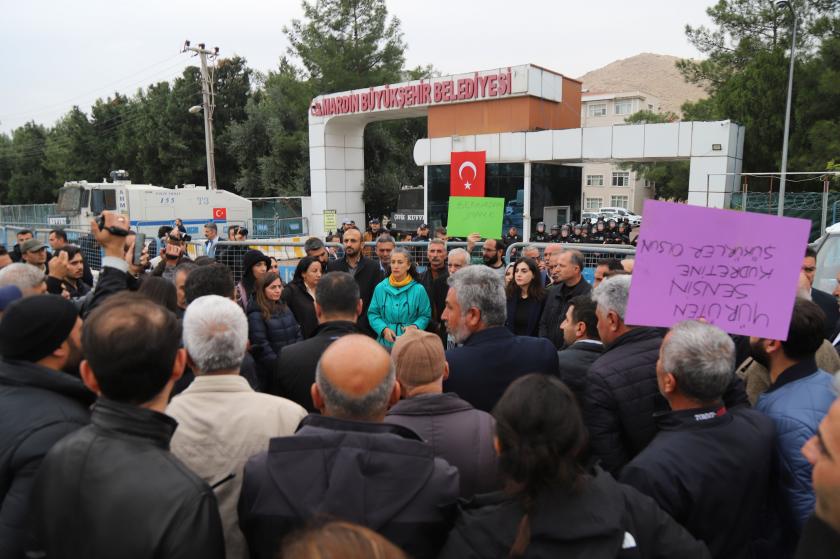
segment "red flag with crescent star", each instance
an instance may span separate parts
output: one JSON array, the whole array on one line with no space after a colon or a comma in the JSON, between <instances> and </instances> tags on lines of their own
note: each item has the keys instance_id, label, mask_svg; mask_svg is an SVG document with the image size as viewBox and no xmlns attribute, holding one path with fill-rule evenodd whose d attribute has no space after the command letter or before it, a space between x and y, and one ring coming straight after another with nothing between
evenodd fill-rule
<instances>
[{"instance_id":1,"label":"red flag with crescent star","mask_svg":"<svg viewBox=\"0 0 840 559\"><path fill-rule=\"evenodd\" d=\"M226 208L213 208L213 219L216 220L226 220Z\"/></svg>"},{"instance_id":2,"label":"red flag with crescent star","mask_svg":"<svg viewBox=\"0 0 840 559\"><path fill-rule=\"evenodd\" d=\"M450 187L450 196L468 196L485 197L485 177L486 151L479 152L451 152Z\"/></svg>"}]
</instances>

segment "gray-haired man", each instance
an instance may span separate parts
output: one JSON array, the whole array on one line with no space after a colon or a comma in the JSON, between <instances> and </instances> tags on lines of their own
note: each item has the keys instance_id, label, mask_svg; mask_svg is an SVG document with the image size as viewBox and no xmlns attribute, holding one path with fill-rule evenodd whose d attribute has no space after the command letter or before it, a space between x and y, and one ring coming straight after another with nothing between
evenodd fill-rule
<instances>
[{"instance_id":1,"label":"gray-haired man","mask_svg":"<svg viewBox=\"0 0 840 559\"><path fill-rule=\"evenodd\" d=\"M457 470L441 459L411 431L400 426L381 423L387 411L401 396L393 364L383 347L366 336L351 334L338 339L327 348L318 364L311 397L323 415L310 415L305 418L295 436L273 439L267 451L253 457L246 466L239 511L240 525L248 541L252 558L275 558L282 537L316 516L324 515L372 527L415 558L436 557L451 527L448 515L458 496L459 478Z\"/></svg>"}]
</instances>

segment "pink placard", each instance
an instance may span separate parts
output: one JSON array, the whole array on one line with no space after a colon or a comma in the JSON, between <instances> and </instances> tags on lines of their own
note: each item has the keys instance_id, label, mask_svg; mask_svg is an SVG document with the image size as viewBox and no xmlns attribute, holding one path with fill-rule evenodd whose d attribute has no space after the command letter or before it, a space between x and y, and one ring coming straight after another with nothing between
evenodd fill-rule
<instances>
[{"instance_id":1,"label":"pink placard","mask_svg":"<svg viewBox=\"0 0 840 559\"><path fill-rule=\"evenodd\" d=\"M798 279L811 225L807 220L649 200L644 205L643 221L638 240L631 288L625 320L627 324L668 327L687 319L703 319L730 333L786 340L797 288Z\"/></svg>"}]
</instances>

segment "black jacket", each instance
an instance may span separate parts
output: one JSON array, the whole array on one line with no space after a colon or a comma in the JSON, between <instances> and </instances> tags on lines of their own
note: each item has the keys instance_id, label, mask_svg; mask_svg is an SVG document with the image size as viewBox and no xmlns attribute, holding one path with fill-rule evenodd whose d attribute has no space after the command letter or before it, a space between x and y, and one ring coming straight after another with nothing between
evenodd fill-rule
<instances>
[{"instance_id":1,"label":"black jacket","mask_svg":"<svg viewBox=\"0 0 840 559\"><path fill-rule=\"evenodd\" d=\"M288 305L300 327L303 339L307 339L313 336L318 327L318 321L315 313L314 300L302 282L291 282L283 289L282 300Z\"/></svg>"},{"instance_id":2,"label":"black jacket","mask_svg":"<svg viewBox=\"0 0 840 559\"><path fill-rule=\"evenodd\" d=\"M421 442L415 433L398 425L350 421L315 415L305 417L295 436L270 439L268 451L253 456L245 466L239 506L239 522L253 559L274 559L277 555L278 542L287 534L317 516L333 517L363 525L380 533L416 559L435 557L451 526L451 517L458 494L458 471L442 459L434 457L431 447Z\"/></svg>"},{"instance_id":3,"label":"black jacket","mask_svg":"<svg viewBox=\"0 0 840 559\"><path fill-rule=\"evenodd\" d=\"M826 317L825 324L825 338L833 341L832 335L840 317L840 310L837 299L833 295L817 289L811 289L811 300L815 303L822 309Z\"/></svg>"},{"instance_id":4,"label":"black jacket","mask_svg":"<svg viewBox=\"0 0 840 559\"><path fill-rule=\"evenodd\" d=\"M522 300L517 293L517 296L507 298L506 304L507 308L507 315L505 325L510 331L516 335L530 336L535 337L539 335L539 327L540 319L544 309L545 299L539 300L532 297ZM521 306L525 307L525 314L527 322L524 326L516 324L516 317L517 309ZM516 331L519 325L520 330Z\"/></svg>"},{"instance_id":5,"label":"black jacket","mask_svg":"<svg viewBox=\"0 0 840 559\"><path fill-rule=\"evenodd\" d=\"M122 559L158 557L208 559L223 558L225 553L220 516L215 497L210 487L169 452L169 442L177 424L171 417L151 410L101 399L94 405L90 425L77 431L54 446L43 462L35 483L32 505L39 551L51 559L106 558L118 556Z\"/></svg>"},{"instance_id":6,"label":"black jacket","mask_svg":"<svg viewBox=\"0 0 840 559\"><path fill-rule=\"evenodd\" d=\"M253 300L248 307L247 314L251 352L259 365L268 368L272 367L282 348L303 339L300 332L300 327L295 319L294 315L288 307L282 305L273 312L268 319L265 319L259 306Z\"/></svg>"},{"instance_id":7,"label":"black jacket","mask_svg":"<svg viewBox=\"0 0 840 559\"><path fill-rule=\"evenodd\" d=\"M653 414L658 411L668 411L667 403L659 393L655 369L663 336L662 330L655 328L640 327L633 329L616 339L592 365L587 376L583 409L585 422L590 432L590 448L594 456L601 459L601 465L609 472L616 473L651 441L656 433Z\"/></svg>"},{"instance_id":8,"label":"black jacket","mask_svg":"<svg viewBox=\"0 0 840 559\"><path fill-rule=\"evenodd\" d=\"M840 534L822 520L814 515L812 515L805 524L803 530L796 552L796 559L837 559L840 548Z\"/></svg>"},{"instance_id":9,"label":"black jacket","mask_svg":"<svg viewBox=\"0 0 840 559\"><path fill-rule=\"evenodd\" d=\"M658 507L653 500L632 488L618 483L608 474L597 468L592 476L588 475L579 492L572 493L557 489L546 489L536 500L529 516L530 540L523 557L528 558L601 559L658 558L703 559L710 557L708 550ZM494 559L508 557L517 533L518 526L525 512L520 500L500 493L478 496L464 507L440 555L440 559Z\"/></svg>"},{"instance_id":10,"label":"black jacket","mask_svg":"<svg viewBox=\"0 0 840 559\"><path fill-rule=\"evenodd\" d=\"M424 272L418 275L417 280L426 290L431 305L432 315L426 330L436 334L441 338L444 345L446 338L446 328L441 319L442 314L445 307L445 300L449 289L448 282L449 273L446 267L436 278L433 277L431 269L427 268Z\"/></svg>"},{"instance_id":11,"label":"black jacket","mask_svg":"<svg viewBox=\"0 0 840 559\"><path fill-rule=\"evenodd\" d=\"M311 397L310 389L315 380L315 372L317 364L322 354L331 343L340 337L348 334L359 333L357 326L353 322L337 321L321 324L312 338L284 347L281 351L273 370L274 374L267 391L271 394L289 399L297 403L311 412L319 411L314 407Z\"/></svg>"},{"instance_id":12,"label":"black jacket","mask_svg":"<svg viewBox=\"0 0 840 559\"><path fill-rule=\"evenodd\" d=\"M558 352L560 379L570 388L577 398L578 403L582 406L584 401L584 392L586 384L586 376L591 365L604 353L604 347L602 343L594 341L578 341L567 348Z\"/></svg>"},{"instance_id":13,"label":"black jacket","mask_svg":"<svg viewBox=\"0 0 840 559\"><path fill-rule=\"evenodd\" d=\"M493 444L495 422L490 414L476 409L453 393L431 393L418 395L400 401L388 411L385 422L400 425L412 430L431 446L435 454L457 468L460 474L460 496L467 498L475 495L502 489L498 473L497 458Z\"/></svg>"},{"instance_id":14,"label":"black jacket","mask_svg":"<svg viewBox=\"0 0 840 559\"><path fill-rule=\"evenodd\" d=\"M714 558L749 559L757 556L752 545L762 531L762 518L769 494L770 470L773 459L775 430L772 419L757 411L744 408L729 410L714 407L668 412L657 416L658 434L646 448L621 470L621 480L653 498L659 505L694 536L707 544Z\"/></svg>"},{"instance_id":15,"label":"black jacket","mask_svg":"<svg viewBox=\"0 0 840 559\"><path fill-rule=\"evenodd\" d=\"M95 397L78 378L31 363L22 361L0 360L0 557L12 559L23 557L28 524L27 519L33 480L43 458L54 444L68 434L86 425L89 420L88 406L93 403Z\"/></svg>"},{"instance_id":16,"label":"black jacket","mask_svg":"<svg viewBox=\"0 0 840 559\"><path fill-rule=\"evenodd\" d=\"M478 409L490 412L509 385L518 378L530 373L539 373L558 376L557 352L552 344L546 339L521 336L515 336L504 326L488 328L472 334L461 347L452 348L446 352L446 359L450 368L449 378L444 382L444 391L455 393Z\"/></svg>"},{"instance_id":17,"label":"black jacket","mask_svg":"<svg viewBox=\"0 0 840 559\"><path fill-rule=\"evenodd\" d=\"M573 297L590 293L593 287L584 279L582 278L575 286L569 287L564 284L553 286L548 289L547 297L540 321L539 336L550 339L557 350L562 349L564 342L563 336L560 326L564 319L568 308L569 302Z\"/></svg>"},{"instance_id":18,"label":"black jacket","mask_svg":"<svg viewBox=\"0 0 840 559\"><path fill-rule=\"evenodd\" d=\"M375 333L371 330L368 320L368 309L372 299L375 286L382 280L379 263L371 259L362 256L357 265L354 275L347 263L346 258L328 262L327 268L327 272L339 271L351 273L359 286L360 296L363 302L363 309L361 314L358 319L358 328L364 333L372 337L376 337Z\"/></svg>"}]
</instances>

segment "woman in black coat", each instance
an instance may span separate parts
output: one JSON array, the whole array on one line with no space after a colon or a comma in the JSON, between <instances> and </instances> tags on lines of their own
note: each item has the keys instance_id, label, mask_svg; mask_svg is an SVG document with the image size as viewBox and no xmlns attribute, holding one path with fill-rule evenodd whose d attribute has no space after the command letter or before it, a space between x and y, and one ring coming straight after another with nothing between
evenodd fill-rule
<instances>
[{"instance_id":1,"label":"woman in black coat","mask_svg":"<svg viewBox=\"0 0 840 559\"><path fill-rule=\"evenodd\" d=\"M249 329L249 338L251 345L251 351L258 364L267 372L277 358L282 347L302 340L298 323L286 304L281 301L283 286L279 276L272 272L267 272L261 279L256 282L254 297L248 307L247 313Z\"/></svg>"},{"instance_id":2,"label":"woman in black coat","mask_svg":"<svg viewBox=\"0 0 840 559\"><path fill-rule=\"evenodd\" d=\"M546 293L537 264L532 258L522 257L515 262L513 276L513 280L506 286L507 304L507 317L505 325L516 335L538 337L539 324L546 298Z\"/></svg>"},{"instance_id":3,"label":"woman in black coat","mask_svg":"<svg viewBox=\"0 0 840 559\"><path fill-rule=\"evenodd\" d=\"M318 322L315 312L314 304L316 287L322 275L322 267L320 261L311 257L305 257L299 261L292 280L283 291L282 299L290 308L301 328L303 338L307 339L313 336L318 327Z\"/></svg>"},{"instance_id":4,"label":"woman in black coat","mask_svg":"<svg viewBox=\"0 0 840 559\"><path fill-rule=\"evenodd\" d=\"M631 487L620 484L598 467L587 468L583 460L587 436L579 408L570 389L557 378L539 374L532 374L520 378L510 385L492 412L496 422L495 448L499 458L499 467L506 483L504 492L480 495L462 505L461 513L440 555L440 559L519 557L609 558L630 557L642 558L677 557L684 559L707 559L711 557L705 545L695 539L652 500Z\"/></svg>"}]
</instances>

